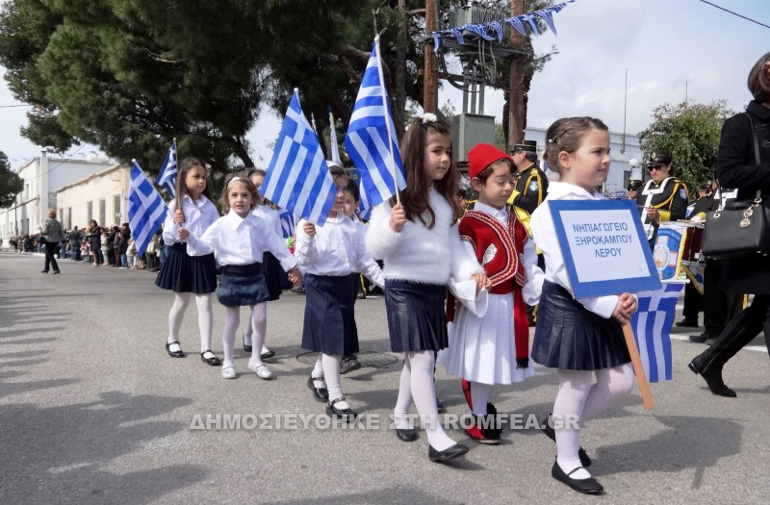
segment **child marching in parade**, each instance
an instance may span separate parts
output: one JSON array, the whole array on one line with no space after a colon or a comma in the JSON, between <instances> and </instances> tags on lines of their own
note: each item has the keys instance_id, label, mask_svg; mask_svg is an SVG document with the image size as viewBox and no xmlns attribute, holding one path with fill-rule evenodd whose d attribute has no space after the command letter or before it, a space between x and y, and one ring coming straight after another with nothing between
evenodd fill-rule
<instances>
[{"instance_id":1,"label":"child marching in parade","mask_svg":"<svg viewBox=\"0 0 770 505\"><path fill-rule=\"evenodd\" d=\"M224 215L215 222L199 238L182 227L178 232L198 254L216 253L217 261L222 267L221 281L217 293L220 303L226 307L226 317L223 333L224 359L221 376L226 379L235 379L234 357L235 337L240 317L240 307L249 306L252 310L252 325L257 326L255 306L268 300L269 294L263 271L263 259L265 251L271 251L294 282L300 278L296 259L291 255L282 239L260 219L251 212L257 204L257 192L253 183L247 178L231 174L227 177L220 202ZM265 333L258 332L255 327L253 345L256 350L249 361L248 367L262 379L269 380L273 378L273 374L260 358Z\"/></svg>"},{"instance_id":2,"label":"child marching in parade","mask_svg":"<svg viewBox=\"0 0 770 505\"><path fill-rule=\"evenodd\" d=\"M534 240L544 255L546 267L535 336L531 356L536 363L558 370L559 387L552 413L543 432L556 441L557 457L552 469L552 476L577 491L589 494L602 494L603 488L585 468L592 463L579 443L580 430L584 421L595 417L633 389L634 379L629 352L624 342L622 324L628 323L637 306L635 297L631 294L575 299L572 294L564 260L557 237L548 200L598 200L604 197L594 189L605 182L610 166L608 128L601 120L587 117L558 119L547 131L546 159L552 171L559 173L559 182L551 183L545 204L538 207L532 215L531 223Z\"/></svg>"},{"instance_id":3,"label":"child marching in parade","mask_svg":"<svg viewBox=\"0 0 770 505\"><path fill-rule=\"evenodd\" d=\"M340 364L342 355L352 355L358 352L358 337L354 314L356 295L355 285L359 278L350 274L361 271L378 285L383 286L382 271L366 250L363 233L350 218L344 214L344 200L351 196L349 187L338 187L335 203L323 226L316 226L304 219L299 222L296 228L295 256L306 272L304 279L306 294L305 315L301 347L321 353L308 380L308 386L313 393L314 399L326 402L326 411L330 416L352 421L357 415L350 407L342 393L341 385Z\"/></svg>"},{"instance_id":4,"label":"child marching in parade","mask_svg":"<svg viewBox=\"0 0 770 505\"><path fill-rule=\"evenodd\" d=\"M155 283L158 287L175 291L175 298L169 314L169 332L166 345L167 352L171 357L180 358L184 356L179 340L179 332L185 312L193 295L198 311L198 320L201 344L201 360L211 366L218 366L222 362L211 352L211 337L213 326L213 314L210 295L217 287L215 258L213 254L200 255L190 243L180 236L180 227L184 226L189 236L200 237L218 217L217 209L207 196L207 172L204 164L200 159L189 157L181 162L177 182L176 194L182 196L169 203L167 217L163 226L163 238L166 244L171 245L170 252L157 277ZM180 210L176 205L180 200L182 205Z\"/></svg>"},{"instance_id":5,"label":"child marching in parade","mask_svg":"<svg viewBox=\"0 0 770 505\"><path fill-rule=\"evenodd\" d=\"M439 361L445 364L448 372L463 379L463 387L468 404L477 420L477 425L464 429L470 437L481 443L499 444L501 431L494 423L496 409L488 400L492 385L519 382L534 375L533 365L529 359L529 331L526 304L536 305L543 280L543 273L537 266L537 254L524 226L509 209L506 203L514 188L513 178L516 169L508 155L490 144L478 144L468 153L470 182L479 196L473 210L467 212L460 222L459 231L464 246L483 266L491 284L485 314L478 315L460 303L453 317L454 304L450 302L448 309L448 319L453 319L450 329L450 346L439 356Z\"/></svg>"},{"instance_id":6,"label":"child marching in parade","mask_svg":"<svg viewBox=\"0 0 770 505\"><path fill-rule=\"evenodd\" d=\"M265 177L265 170L253 169L248 172L247 178L254 184L257 191L257 204L251 212L257 217L263 220L269 229L274 231L278 237L282 237L279 211L260 194L260 189ZM264 342L261 349L252 350L252 336L254 331L258 332L263 343L266 339L267 315L267 301L255 305L250 319L254 324L247 324L242 337L244 351L248 353L259 352L262 360L274 357L275 353L267 348ZM279 262L271 252L265 251L263 258L263 268L269 296L268 301L275 301L279 299L282 292L282 283L283 271Z\"/></svg>"},{"instance_id":7,"label":"child marching in parade","mask_svg":"<svg viewBox=\"0 0 770 505\"><path fill-rule=\"evenodd\" d=\"M467 453L468 448L451 440L439 423L433 377L435 352L447 347L447 333L444 303L447 286L451 277L461 281L473 279L479 290L489 282L475 257L462 247L457 225L462 211L456 201L457 175L452 158L452 139L449 125L428 113L422 118L417 118L411 122L402 142L401 151L407 184L400 194L400 204L394 199L382 203L374 209L366 237L367 248L375 258L384 259L385 292L391 350L405 354L394 418L399 439L410 442L416 438L416 431L409 426L408 412L413 400L422 419L429 445L429 457L431 461L443 462Z\"/></svg>"}]
</instances>

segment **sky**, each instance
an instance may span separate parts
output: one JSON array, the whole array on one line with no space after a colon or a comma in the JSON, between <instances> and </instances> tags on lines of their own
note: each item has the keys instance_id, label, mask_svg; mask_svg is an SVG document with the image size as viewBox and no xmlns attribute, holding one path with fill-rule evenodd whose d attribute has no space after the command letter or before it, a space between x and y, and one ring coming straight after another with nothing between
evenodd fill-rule
<instances>
[{"instance_id":1,"label":"sky","mask_svg":"<svg viewBox=\"0 0 770 505\"><path fill-rule=\"evenodd\" d=\"M714 100L726 100L728 107L736 111L744 108L751 98L746 86L748 71L761 55L770 50L770 29L743 20L697 0L578 0L554 16L558 35L549 32L533 39L535 51L543 54L554 44L559 52L533 80L529 96L528 126L546 128L555 120L564 116L587 115L601 118L614 131L623 132L624 75L628 68L628 89L627 132L635 134L649 125L653 108L665 103L684 102L686 90L690 102L708 103ZM14 166L38 154L40 149L20 135L19 130L26 122L27 107L2 107L0 111L0 150L6 153ZM253 157L258 166L267 167L272 153L271 147L279 133L283 111L264 110L248 137ZM712 0L717 4L770 26L770 0ZM484 113L500 121L503 103L502 91L487 90ZM462 107L462 93L445 84L439 91L439 103L451 102L459 114ZM2 79L0 83L0 106L18 105ZM83 146L77 155L86 153L95 147Z\"/></svg>"}]
</instances>

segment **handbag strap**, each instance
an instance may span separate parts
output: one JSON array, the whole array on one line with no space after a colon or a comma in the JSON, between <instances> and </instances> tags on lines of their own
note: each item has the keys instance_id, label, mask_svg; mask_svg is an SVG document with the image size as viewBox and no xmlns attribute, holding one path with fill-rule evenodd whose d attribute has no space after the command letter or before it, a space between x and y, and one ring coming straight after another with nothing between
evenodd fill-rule
<instances>
[{"instance_id":1,"label":"handbag strap","mask_svg":"<svg viewBox=\"0 0 770 505\"><path fill-rule=\"evenodd\" d=\"M752 116L747 112L743 112L749 119L751 127L753 142L753 146L755 159L755 163L758 167L761 161L761 156L759 146L759 142L757 133L756 128ZM761 201L762 195L762 190L758 188L756 195L756 201Z\"/></svg>"}]
</instances>

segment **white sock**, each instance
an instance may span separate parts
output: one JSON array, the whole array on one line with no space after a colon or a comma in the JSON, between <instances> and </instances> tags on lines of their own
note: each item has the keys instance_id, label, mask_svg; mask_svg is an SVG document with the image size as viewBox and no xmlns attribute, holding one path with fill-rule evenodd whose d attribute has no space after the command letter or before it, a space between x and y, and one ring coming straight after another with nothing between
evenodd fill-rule
<instances>
[{"instance_id":1,"label":"white sock","mask_svg":"<svg viewBox=\"0 0 770 505\"><path fill-rule=\"evenodd\" d=\"M170 310L168 319L169 327L168 343L179 341L179 333L185 312L189 304L192 294L190 293L175 293L174 301ZM171 352L178 350L179 346L175 345L170 348Z\"/></svg>"},{"instance_id":2,"label":"white sock","mask_svg":"<svg viewBox=\"0 0 770 505\"><path fill-rule=\"evenodd\" d=\"M406 353L407 358L410 362L411 382L411 391L417 410L420 415L429 443L435 450L442 451L456 444L446 433L441 425L441 421L438 415L433 377L434 369L434 351L419 351Z\"/></svg>"},{"instance_id":3,"label":"white sock","mask_svg":"<svg viewBox=\"0 0 770 505\"><path fill-rule=\"evenodd\" d=\"M251 346L252 342L253 324L250 323L245 325L244 331L242 339L244 345ZM253 308L250 313L249 321L253 321Z\"/></svg>"},{"instance_id":4,"label":"white sock","mask_svg":"<svg viewBox=\"0 0 770 505\"><path fill-rule=\"evenodd\" d=\"M235 337L239 322L240 307L225 307L226 314L222 337L224 354L223 367L234 366L234 355Z\"/></svg>"},{"instance_id":5,"label":"white sock","mask_svg":"<svg viewBox=\"0 0 770 505\"><path fill-rule=\"evenodd\" d=\"M263 351L264 343L266 335L267 311L267 303L260 303L255 306L251 312L252 318L251 317L252 336L251 340L252 350L252 354L251 358L253 363L261 363L262 361L261 355Z\"/></svg>"},{"instance_id":6,"label":"white sock","mask_svg":"<svg viewBox=\"0 0 770 505\"><path fill-rule=\"evenodd\" d=\"M475 382L471 382L471 393L473 408L473 415L487 415L487 405L492 385Z\"/></svg>"},{"instance_id":7,"label":"white sock","mask_svg":"<svg viewBox=\"0 0 770 505\"><path fill-rule=\"evenodd\" d=\"M311 373L311 377L315 378L314 383L314 387L319 388L326 388L325 382L323 378L323 373L322 353L319 353L318 358L315 363L314 367Z\"/></svg>"},{"instance_id":8,"label":"white sock","mask_svg":"<svg viewBox=\"0 0 770 505\"><path fill-rule=\"evenodd\" d=\"M210 294L199 294L195 296L196 305L198 312L198 321L200 334L201 348L201 352L211 349L211 345L213 326L213 310Z\"/></svg>"},{"instance_id":9,"label":"white sock","mask_svg":"<svg viewBox=\"0 0 770 505\"><path fill-rule=\"evenodd\" d=\"M555 429L555 433L557 452L557 462L563 471L573 479L582 480L591 477L590 473L583 468L569 475L574 470L582 466L578 455L580 447L579 437L580 433L580 421L577 428L572 427L567 421L567 416L577 416L579 420L582 419L583 408L591 387L593 373L589 371L559 370L558 374L560 383L553 410L553 417L563 424L564 428Z\"/></svg>"},{"instance_id":10,"label":"white sock","mask_svg":"<svg viewBox=\"0 0 770 505\"><path fill-rule=\"evenodd\" d=\"M330 401L343 397L341 385L340 363L341 357L338 355L334 356L332 355L322 354L322 362L324 377L326 383ZM344 409L349 408L349 404L345 400L335 403L335 407L339 409Z\"/></svg>"},{"instance_id":11,"label":"white sock","mask_svg":"<svg viewBox=\"0 0 770 505\"><path fill-rule=\"evenodd\" d=\"M408 429L414 427L407 417L406 417L413 402L411 390L411 368L408 359L405 359L400 376L399 389L397 401L394 411L394 422L397 429Z\"/></svg>"},{"instance_id":12,"label":"white sock","mask_svg":"<svg viewBox=\"0 0 770 505\"><path fill-rule=\"evenodd\" d=\"M583 408L582 419L583 421L594 418L598 415L605 411L608 407L621 398L629 394L634 387L635 381L632 365L630 363L609 369L597 370L595 373L597 378L597 382L591 386Z\"/></svg>"}]
</instances>

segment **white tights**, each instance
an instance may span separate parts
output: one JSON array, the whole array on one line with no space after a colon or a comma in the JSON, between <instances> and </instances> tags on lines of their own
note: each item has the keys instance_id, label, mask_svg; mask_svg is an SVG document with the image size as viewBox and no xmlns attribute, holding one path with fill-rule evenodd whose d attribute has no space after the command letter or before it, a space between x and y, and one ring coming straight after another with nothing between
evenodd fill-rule
<instances>
[{"instance_id":1,"label":"white tights","mask_svg":"<svg viewBox=\"0 0 770 505\"><path fill-rule=\"evenodd\" d=\"M175 293L175 298L168 317L169 327L168 343L179 341L179 333L184 315L192 297L194 296L198 313L198 321L200 336L201 352L211 349L211 338L213 326L213 312L211 298L210 294L195 294L188 292L183 293Z\"/></svg>"},{"instance_id":2,"label":"white tights","mask_svg":"<svg viewBox=\"0 0 770 505\"><path fill-rule=\"evenodd\" d=\"M433 376L434 370L434 352L430 351L406 352L401 374L398 397L394 412L394 418L397 428L403 429L409 427L406 416L413 401L420 415L430 446L441 452L457 443L449 437L442 428L437 409Z\"/></svg>"},{"instance_id":3,"label":"white tights","mask_svg":"<svg viewBox=\"0 0 770 505\"><path fill-rule=\"evenodd\" d=\"M578 454L580 447L579 437L581 425L584 421L595 417L604 411L613 403L630 393L634 385L635 379L631 364L625 364L614 368L591 371L559 370L559 388L553 410L553 416L557 421L565 423L563 428L555 429L557 452L557 462L564 472L568 473L581 466ZM590 474L584 469L573 473L571 477L577 479L589 478ZM578 416L578 424L576 428L570 425L568 416ZM592 384L594 372L597 380Z\"/></svg>"},{"instance_id":4,"label":"white tights","mask_svg":"<svg viewBox=\"0 0 770 505\"><path fill-rule=\"evenodd\" d=\"M223 333L223 346L224 354L223 367L234 366L234 353L236 333L240 322L240 307L225 307L226 315ZM251 364L256 365L262 364L261 351L264 340L264 331L260 332L257 328L259 318L264 319L265 313L255 309L261 305L267 304L258 304L260 305L250 307L250 325L253 329L252 351L252 355L250 360Z\"/></svg>"},{"instance_id":5,"label":"white tights","mask_svg":"<svg viewBox=\"0 0 770 505\"><path fill-rule=\"evenodd\" d=\"M252 345L252 357L254 357L256 353L261 353L267 351L263 348L266 337L267 315L267 302L263 302L254 306L251 313L252 320L252 324L246 325L243 336L243 342L247 345ZM259 347L253 345L252 338L253 333L257 335L257 339L262 338L263 345Z\"/></svg>"}]
</instances>

